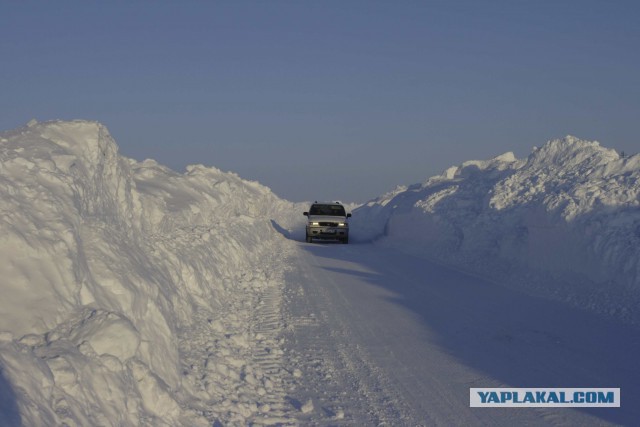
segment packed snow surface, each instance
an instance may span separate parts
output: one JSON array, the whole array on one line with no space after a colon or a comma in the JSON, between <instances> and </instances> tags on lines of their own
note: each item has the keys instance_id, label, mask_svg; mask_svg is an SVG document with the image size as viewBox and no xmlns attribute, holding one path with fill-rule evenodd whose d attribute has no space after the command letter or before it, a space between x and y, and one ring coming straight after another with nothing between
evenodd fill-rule
<instances>
[{"instance_id":1,"label":"packed snow surface","mask_svg":"<svg viewBox=\"0 0 640 427\"><path fill-rule=\"evenodd\" d=\"M487 386L623 387L622 399L640 400L638 384L640 265L640 155L622 158L615 151L571 137L547 143L522 161L507 153L489 161L469 161L419 185L401 187L352 211L352 245L304 244L303 215L309 204L295 204L278 198L268 188L212 167L191 166L179 174L151 160L140 162L122 157L104 125L87 121L32 123L0 136L0 425L73 425L163 426L259 425L606 424L630 424L640 416L631 406L622 411L474 411L468 407L468 387Z\"/></svg>"}]
</instances>

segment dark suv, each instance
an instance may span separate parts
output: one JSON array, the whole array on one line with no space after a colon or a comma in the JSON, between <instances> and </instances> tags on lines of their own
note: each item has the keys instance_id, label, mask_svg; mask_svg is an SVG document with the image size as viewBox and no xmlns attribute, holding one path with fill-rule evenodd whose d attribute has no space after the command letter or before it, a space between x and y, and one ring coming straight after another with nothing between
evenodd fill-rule
<instances>
[{"instance_id":1,"label":"dark suv","mask_svg":"<svg viewBox=\"0 0 640 427\"><path fill-rule=\"evenodd\" d=\"M309 218L306 227L306 242L311 243L314 239L337 240L347 244L349 239L349 225L346 219L351 217L351 213L346 213L344 206L337 202L326 202L322 203L314 202L308 211L303 214Z\"/></svg>"}]
</instances>

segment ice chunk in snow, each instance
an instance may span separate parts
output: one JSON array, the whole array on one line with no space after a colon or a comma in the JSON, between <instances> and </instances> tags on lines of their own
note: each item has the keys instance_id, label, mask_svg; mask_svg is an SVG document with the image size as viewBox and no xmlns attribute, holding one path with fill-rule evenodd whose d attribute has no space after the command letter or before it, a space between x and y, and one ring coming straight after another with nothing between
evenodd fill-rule
<instances>
[{"instance_id":1,"label":"ice chunk in snow","mask_svg":"<svg viewBox=\"0 0 640 427\"><path fill-rule=\"evenodd\" d=\"M302 405L300 409L302 413L309 414L307 413L311 413L314 409L314 405L312 399L309 399Z\"/></svg>"},{"instance_id":2,"label":"ice chunk in snow","mask_svg":"<svg viewBox=\"0 0 640 427\"><path fill-rule=\"evenodd\" d=\"M78 345L86 341L98 355L113 355L121 361L125 361L135 355L140 343L140 337L138 332L129 320L120 317L112 313L107 313L101 316L94 316L86 321L74 335L73 338Z\"/></svg>"}]
</instances>

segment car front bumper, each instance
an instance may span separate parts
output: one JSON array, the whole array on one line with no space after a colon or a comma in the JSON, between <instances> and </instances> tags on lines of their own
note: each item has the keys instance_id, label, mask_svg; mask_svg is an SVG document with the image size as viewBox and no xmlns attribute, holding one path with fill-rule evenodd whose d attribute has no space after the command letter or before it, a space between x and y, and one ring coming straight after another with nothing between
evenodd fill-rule
<instances>
[{"instance_id":1,"label":"car front bumper","mask_svg":"<svg viewBox=\"0 0 640 427\"><path fill-rule=\"evenodd\" d=\"M306 228L307 236L316 239L338 240L348 238L349 231L348 227L319 226L307 226Z\"/></svg>"}]
</instances>

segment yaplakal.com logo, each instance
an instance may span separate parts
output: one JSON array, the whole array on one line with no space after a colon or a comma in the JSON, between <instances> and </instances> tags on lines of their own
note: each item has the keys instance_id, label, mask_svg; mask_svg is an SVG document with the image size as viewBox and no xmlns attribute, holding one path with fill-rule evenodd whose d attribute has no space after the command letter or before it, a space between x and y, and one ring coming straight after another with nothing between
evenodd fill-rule
<instances>
[{"instance_id":1,"label":"yaplakal.com logo","mask_svg":"<svg viewBox=\"0 0 640 427\"><path fill-rule=\"evenodd\" d=\"M470 407L620 407L620 388L470 388Z\"/></svg>"}]
</instances>

